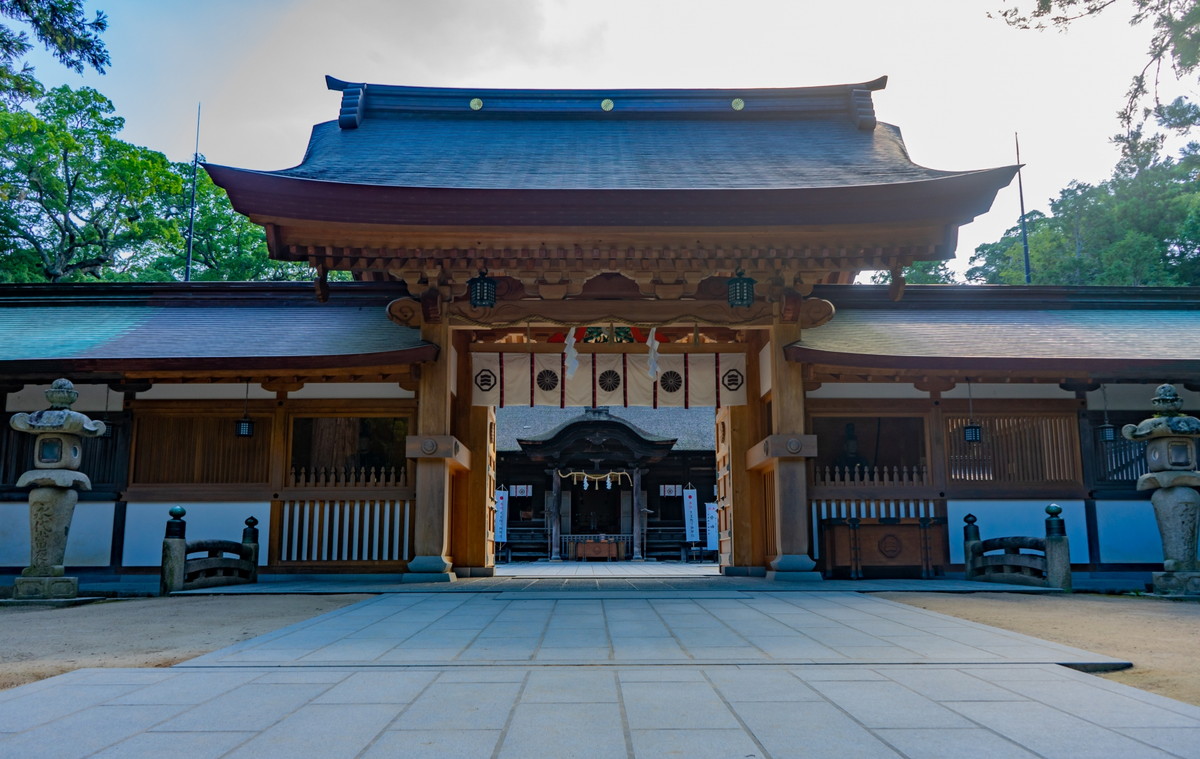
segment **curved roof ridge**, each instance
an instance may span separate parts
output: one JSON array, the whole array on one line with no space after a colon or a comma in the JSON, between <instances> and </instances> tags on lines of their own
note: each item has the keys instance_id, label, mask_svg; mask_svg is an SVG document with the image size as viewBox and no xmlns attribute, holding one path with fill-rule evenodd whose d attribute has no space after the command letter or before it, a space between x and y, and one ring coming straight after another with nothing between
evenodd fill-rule
<instances>
[{"instance_id":1,"label":"curved roof ridge","mask_svg":"<svg viewBox=\"0 0 1200 759\"><path fill-rule=\"evenodd\" d=\"M886 87L886 75L869 82L788 88L693 88L505 89L424 87L350 82L326 76L326 87L343 94L337 124L343 129L357 129L366 118L401 118L407 115L456 114L477 119L508 115L530 118L565 117L611 120L626 118L689 118L694 119L735 118L743 120L765 118L799 118L839 116L855 122L862 129L873 129L876 123L871 93Z\"/></svg>"},{"instance_id":2,"label":"curved roof ridge","mask_svg":"<svg viewBox=\"0 0 1200 759\"><path fill-rule=\"evenodd\" d=\"M655 443L675 443L678 438L663 437L649 432L639 427L626 419L611 413L607 407L587 407L579 414L561 423L549 431L535 435L518 437L518 444L544 442L551 440L573 425L584 423L609 422L614 422L626 427L636 435L648 442Z\"/></svg>"}]
</instances>

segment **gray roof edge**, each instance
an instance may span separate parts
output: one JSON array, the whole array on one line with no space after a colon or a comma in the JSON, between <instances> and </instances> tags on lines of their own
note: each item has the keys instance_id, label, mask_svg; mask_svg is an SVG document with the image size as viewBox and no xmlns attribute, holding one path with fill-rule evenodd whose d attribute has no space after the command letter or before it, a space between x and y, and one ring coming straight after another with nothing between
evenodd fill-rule
<instances>
[{"instance_id":1,"label":"gray roof edge","mask_svg":"<svg viewBox=\"0 0 1200 759\"><path fill-rule=\"evenodd\" d=\"M581 108L598 113L601 99L636 101L638 111L664 113L695 112L706 104L715 112L729 112L731 98L742 97L746 108L746 114L809 110L811 99L847 96L843 109L850 114L855 108L848 96L856 91L866 96L887 86L887 75L866 82L782 88L620 88L562 89L426 87L346 81L326 75L326 85L329 90L341 92L356 92L368 102L363 106L369 109L371 100L387 99L389 109L412 111L469 111L471 99L476 98L482 101L481 111L535 113L579 112Z\"/></svg>"}]
</instances>

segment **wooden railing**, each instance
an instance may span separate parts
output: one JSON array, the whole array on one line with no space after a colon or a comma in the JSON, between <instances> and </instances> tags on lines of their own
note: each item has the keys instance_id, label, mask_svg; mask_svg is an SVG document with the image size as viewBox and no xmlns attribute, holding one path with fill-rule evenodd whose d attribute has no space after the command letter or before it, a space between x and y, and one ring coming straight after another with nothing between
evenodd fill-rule
<instances>
[{"instance_id":1,"label":"wooden railing","mask_svg":"<svg viewBox=\"0 0 1200 759\"><path fill-rule=\"evenodd\" d=\"M833 487L842 486L911 487L920 487L928 484L928 470L926 466L915 466L869 467L854 466L856 467L814 466L812 485Z\"/></svg>"},{"instance_id":2,"label":"wooden railing","mask_svg":"<svg viewBox=\"0 0 1200 759\"><path fill-rule=\"evenodd\" d=\"M1136 481L1141 475L1149 472L1145 453L1146 443L1142 441L1132 441L1119 438L1108 442L1097 440L1096 449L1100 454L1097 458L1097 479L1106 482Z\"/></svg>"},{"instance_id":3,"label":"wooden railing","mask_svg":"<svg viewBox=\"0 0 1200 759\"><path fill-rule=\"evenodd\" d=\"M273 553L280 564L368 566L374 569L386 569L389 562L407 561L410 557L412 496L411 492L374 495L342 493L323 495L299 495L274 502Z\"/></svg>"},{"instance_id":4,"label":"wooden railing","mask_svg":"<svg viewBox=\"0 0 1200 759\"><path fill-rule=\"evenodd\" d=\"M258 520L252 516L246 519L241 542L217 539L186 541L185 509L176 505L171 511L172 519L168 520L162 551L163 559L160 571L160 595L168 595L173 592L257 582L258 574L259 539ZM191 554L204 553L204 557L188 558Z\"/></svg>"},{"instance_id":5,"label":"wooden railing","mask_svg":"<svg viewBox=\"0 0 1200 759\"><path fill-rule=\"evenodd\" d=\"M937 504L933 499L899 497L901 498L819 498L810 500L814 520L839 519L877 519L928 518L944 516Z\"/></svg>"},{"instance_id":6,"label":"wooden railing","mask_svg":"<svg viewBox=\"0 0 1200 759\"><path fill-rule=\"evenodd\" d=\"M392 467L321 467L317 468L293 467L289 473L288 483L290 487L311 488L382 487L392 488L397 487L407 487L407 469Z\"/></svg>"},{"instance_id":7,"label":"wooden railing","mask_svg":"<svg viewBox=\"0 0 1200 759\"><path fill-rule=\"evenodd\" d=\"M1072 581L1068 541L1063 520L1058 516L1063 510L1054 503L1045 508L1048 517L1045 521L1045 537L1017 536L981 539L976 517L969 513L964 519L964 563L966 580L985 581L1058 588L1068 591L1072 590Z\"/></svg>"}]
</instances>

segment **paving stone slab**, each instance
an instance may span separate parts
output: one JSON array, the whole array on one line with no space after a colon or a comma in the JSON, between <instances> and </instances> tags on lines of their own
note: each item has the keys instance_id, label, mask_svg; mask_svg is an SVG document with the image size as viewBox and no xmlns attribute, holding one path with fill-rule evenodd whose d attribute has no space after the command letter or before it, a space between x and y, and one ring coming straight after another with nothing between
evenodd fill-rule
<instances>
[{"instance_id":1,"label":"paving stone slab","mask_svg":"<svg viewBox=\"0 0 1200 759\"><path fill-rule=\"evenodd\" d=\"M18 688L0 706L0 716L34 712L45 704L66 703L70 709L34 725L12 724L0 737L0 755L34 759L45 757L150 756L169 743L190 756L488 756L572 756L571 736L591 736L578 744L602 747L590 756L652 756L669 746L690 747L687 756L725 756L730 749L761 757L948 757L970 746L978 755L1014 757L1195 757L1200 733L1200 709L1050 664L1025 665L790 666L686 665L624 668L526 667L327 669L172 668L165 679L131 685L141 670L87 670ZM191 692L194 703L120 704L165 687L172 698ZM280 674L312 676L315 682L273 683ZM96 689L90 702L69 701L81 686ZM213 686L226 674L225 692Z\"/></svg>"}]
</instances>

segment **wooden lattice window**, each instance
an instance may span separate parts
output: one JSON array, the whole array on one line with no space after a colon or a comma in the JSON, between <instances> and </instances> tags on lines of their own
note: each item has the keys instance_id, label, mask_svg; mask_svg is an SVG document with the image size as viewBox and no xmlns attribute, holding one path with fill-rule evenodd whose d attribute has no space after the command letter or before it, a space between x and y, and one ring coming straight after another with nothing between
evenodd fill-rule
<instances>
[{"instance_id":1,"label":"wooden lattice window","mask_svg":"<svg viewBox=\"0 0 1200 759\"><path fill-rule=\"evenodd\" d=\"M401 485L406 481L407 465L405 443L410 421L404 417L317 416L297 416L291 420L291 483L298 485Z\"/></svg>"},{"instance_id":2,"label":"wooden lattice window","mask_svg":"<svg viewBox=\"0 0 1200 759\"><path fill-rule=\"evenodd\" d=\"M945 430L949 480L953 482L1043 483L1048 482L1078 482L1080 478L1080 456L1076 417L1073 413L1050 413L1037 415L1005 414L977 414L970 419L965 415L947 415ZM963 428L972 421L982 427L981 442L968 442L964 440Z\"/></svg>"}]
</instances>

